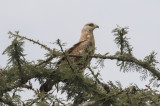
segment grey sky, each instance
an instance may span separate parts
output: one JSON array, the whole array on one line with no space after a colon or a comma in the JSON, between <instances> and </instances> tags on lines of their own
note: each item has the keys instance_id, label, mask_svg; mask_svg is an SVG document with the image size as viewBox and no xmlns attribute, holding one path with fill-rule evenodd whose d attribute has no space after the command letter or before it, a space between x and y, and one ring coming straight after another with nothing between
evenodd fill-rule
<instances>
[{"instance_id":1,"label":"grey sky","mask_svg":"<svg viewBox=\"0 0 160 106\"><path fill-rule=\"evenodd\" d=\"M0 0L0 45L0 54L10 43L7 32L19 30L21 35L37 40L39 40L53 48L57 46L48 43L51 42L55 42L59 38L63 42L67 43L66 48L70 47L79 40L81 30L84 24L88 22L93 22L99 25L101 27L95 30L94 32L96 43L96 53L100 53L103 54L107 52L111 54L115 53L118 49L114 43L114 37L111 31L115 28L117 24L121 26L129 26L129 32L128 37L132 39L130 39L130 43L134 48L134 56L135 56L141 59L145 56L149 54L152 50L159 52L160 26L160 0ZM101 70L101 74L104 82L108 82L109 80L116 81L121 81L125 87L131 83L137 83L140 87L144 87L148 82L146 81L140 82L140 74L136 72L131 72L127 73L119 72L119 68L116 67L115 61L105 60L105 68ZM26 42L25 47L25 53L28 54L27 57L28 60L44 58L43 54L46 52L39 47L28 42ZM7 56L0 55L0 66L3 67L5 66L7 60ZM160 55L157 56L160 57Z\"/></svg>"}]
</instances>

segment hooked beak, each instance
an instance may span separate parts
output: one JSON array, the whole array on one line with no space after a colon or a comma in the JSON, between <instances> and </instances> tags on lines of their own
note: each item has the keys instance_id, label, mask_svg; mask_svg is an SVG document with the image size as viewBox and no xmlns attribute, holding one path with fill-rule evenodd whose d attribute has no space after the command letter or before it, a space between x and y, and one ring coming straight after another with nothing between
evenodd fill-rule
<instances>
[{"instance_id":1,"label":"hooked beak","mask_svg":"<svg viewBox=\"0 0 160 106\"><path fill-rule=\"evenodd\" d=\"M95 28L99 28L99 26L95 24Z\"/></svg>"}]
</instances>

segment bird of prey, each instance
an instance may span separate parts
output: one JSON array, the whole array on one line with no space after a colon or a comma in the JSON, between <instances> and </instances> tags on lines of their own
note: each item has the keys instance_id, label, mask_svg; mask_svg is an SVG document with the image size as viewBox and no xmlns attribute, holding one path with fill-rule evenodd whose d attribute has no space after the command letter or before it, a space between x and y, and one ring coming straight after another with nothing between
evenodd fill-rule
<instances>
[{"instance_id":1,"label":"bird of prey","mask_svg":"<svg viewBox=\"0 0 160 106\"><path fill-rule=\"evenodd\" d=\"M74 45L65 52L66 54L75 55L86 55L84 54L90 55L85 57L86 58L80 57L62 57L58 63L57 64L59 70L64 70L68 68L73 68L71 67L67 67L71 64L68 63L71 63L72 65L72 63L77 65L79 69L77 69L82 71L80 72L83 72L88 64L89 64L92 58L88 56L90 56L93 55L95 50L95 42L94 38L93 31L95 28L99 28L99 26L93 23L89 23L85 24L81 32L81 36L79 42ZM48 79L45 83L41 85L40 89L41 93L42 91L47 92L51 90L53 85L55 84L55 83L54 79Z\"/></svg>"}]
</instances>

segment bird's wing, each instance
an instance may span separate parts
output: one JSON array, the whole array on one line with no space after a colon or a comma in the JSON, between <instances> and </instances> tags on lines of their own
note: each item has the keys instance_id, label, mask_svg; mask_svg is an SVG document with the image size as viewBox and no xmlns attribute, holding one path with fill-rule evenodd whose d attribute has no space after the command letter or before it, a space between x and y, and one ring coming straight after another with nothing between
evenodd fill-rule
<instances>
[{"instance_id":1,"label":"bird's wing","mask_svg":"<svg viewBox=\"0 0 160 106\"><path fill-rule=\"evenodd\" d=\"M88 41L87 40L83 40L75 44L70 48L65 51L69 54L76 48L81 44L84 42Z\"/></svg>"},{"instance_id":2,"label":"bird's wing","mask_svg":"<svg viewBox=\"0 0 160 106\"><path fill-rule=\"evenodd\" d=\"M73 53L71 52L73 51L81 44L87 41L88 40L83 40L75 44L70 48L65 51L67 54ZM57 65L60 64L64 59L65 61L65 59L64 55L59 61L57 64Z\"/></svg>"}]
</instances>

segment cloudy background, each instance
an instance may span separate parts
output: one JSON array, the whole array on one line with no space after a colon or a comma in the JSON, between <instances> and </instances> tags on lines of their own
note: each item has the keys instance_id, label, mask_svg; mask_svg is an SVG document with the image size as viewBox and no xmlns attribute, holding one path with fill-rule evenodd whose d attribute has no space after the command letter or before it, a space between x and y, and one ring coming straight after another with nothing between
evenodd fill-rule
<instances>
[{"instance_id":1,"label":"cloudy background","mask_svg":"<svg viewBox=\"0 0 160 106\"><path fill-rule=\"evenodd\" d=\"M8 38L8 31L20 31L20 35L40 41L48 45L52 48L58 48L57 46L50 43L50 42L54 42L59 38L62 42L67 43L65 48L69 48L78 41L81 34L81 30L84 24L88 22L93 22L99 25L101 27L95 30L94 32L96 43L96 53L100 53L103 54L107 52L114 54L118 50L114 42L114 37L111 31L118 25L123 26L129 26L129 34L127 35L130 39L130 43L134 48L134 56L140 59L142 59L153 51L159 52L160 26L160 0L0 0L0 67L5 67L7 60L7 55L1 55L3 51L12 41ZM128 87L127 86L132 83L136 83L140 88L144 88L148 81L141 81L140 78L141 74L136 72L132 72L124 73L119 71L119 68L116 67L116 61L105 60L105 67L101 71L101 75L103 82L114 81L120 81L124 87ZM25 47L25 52L27 55L27 59L31 61L31 60L44 59L44 55L45 51L38 46L34 45L26 40ZM157 58L160 62L160 56L158 53ZM91 61L94 62L95 60ZM23 94L27 95L26 93Z\"/></svg>"}]
</instances>

